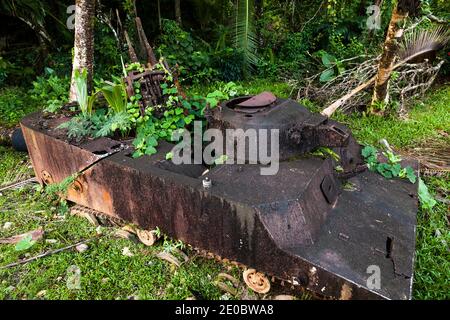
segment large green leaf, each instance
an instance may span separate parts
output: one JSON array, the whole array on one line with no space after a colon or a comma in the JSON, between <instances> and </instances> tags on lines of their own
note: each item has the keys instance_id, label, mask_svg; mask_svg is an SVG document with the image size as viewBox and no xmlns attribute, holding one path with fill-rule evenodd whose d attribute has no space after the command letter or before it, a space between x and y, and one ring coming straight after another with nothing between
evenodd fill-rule
<instances>
[{"instance_id":1,"label":"large green leaf","mask_svg":"<svg viewBox=\"0 0 450 320\"><path fill-rule=\"evenodd\" d=\"M329 68L334 66L335 65L337 60L336 59L334 56L325 52L322 56L322 63L323 63L325 67Z\"/></svg>"},{"instance_id":2,"label":"large green leaf","mask_svg":"<svg viewBox=\"0 0 450 320\"><path fill-rule=\"evenodd\" d=\"M83 68L81 72L78 68L74 72L74 78L76 94L77 101L79 105L79 107L83 115L88 116L90 116L89 109L88 95L87 82L87 70Z\"/></svg>"},{"instance_id":3,"label":"large green leaf","mask_svg":"<svg viewBox=\"0 0 450 320\"><path fill-rule=\"evenodd\" d=\"M435 199L430 195L428 188L425 184L421 178L419 178L419 183L418 190L419 198L422 208L429 210L433 208L436 204L437 203Z\"/></svg>"},{"instance_id":4,"label":"large green leaf","mask_svg":"<svg viewBox=\"0 0 450 320\"><path fill-rule=\"evenodd\" d=\"M16 244L15 249L17 251L23 251L28 249L32 247L32 246L37 242L33 240L32 235L28 235L22 239Z\"/></svg>"},{"instance_id":5,"label":"large green leaf","mask_svg":"<svg viewBox=\"0 0 450 320\"><path fill-rule=\"evenodd\" d=\"M127 108L127 96L125 86L123 82L119 84L111 85L104 86L101 91L106 100L107 100L108 104L114 112L116 114L123 112L126 112Z\"/></svg>"},{"instance_id":6,"label":"large green leaf","mask_svg":"<svg viewBox=\"0 0 450 320\"><path fill-rule=\"evenodd\" d=\"M320 82L327 82L333 79L335 74L334 70L332 69L328 69L324 71L321 74L320 78Z\"/></svg>"}]
</instances>

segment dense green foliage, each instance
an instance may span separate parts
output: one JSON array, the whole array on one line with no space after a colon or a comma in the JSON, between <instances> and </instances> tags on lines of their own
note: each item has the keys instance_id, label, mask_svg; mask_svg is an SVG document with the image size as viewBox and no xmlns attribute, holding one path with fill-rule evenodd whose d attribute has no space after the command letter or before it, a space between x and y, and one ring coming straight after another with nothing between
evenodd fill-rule
<instances>
[{"instance_id":1,"label":"dense green foliage","mask_svg":"<svg viewBox=\"0 0 450 320\"><path fill-rule=\"evenodd\" d=\"M173 19L170 0L159 0L163 12L158 16L156 4L143 5L137 4L138 15L145 16L144 26L154 43L158 53L166 57L172 65L178 63L183 80L190 82L218 79L226 81L241 80L246 74L246 61L251 57L253 75L275 77L287 73L298 78L315 71L320 71L322 65L318 63L324 51L335 57L338 61L363 54L379 52L393 4L392 0L383 1L381 11L381 29L368 30L366 23L370 15L366 10L371 3L364 1L315 0L311 1L239 1L239 5L231 1L218 0L210 1L203 0L187 1L182 10L183 25L179 26ZM12 17L24 17L27 9L35 13L37 26L58 41L47 46L45 54L40 50L23 50L18 53L6 50L0 54L0 84L6 81L15 83L25 75L32 77L39 74L39 69L33 68L33 61L39 61L37 67L49 66L69 72L72 42L70 31L63 27L68 15L62 8L65 2L61 0L59 6L42 0L33 0L31 6L23 1L10 1L2 0L1 4ZM123 13L122 19L135 43L139 42L133 23L133 11L131 1L120 1L102 2L101 9L103 13L98 15L96 26L95 57L96 61L96 76L100 78L120 72L120 54L125 56L127 51L123 41L119 44L111 28L118 23L111 12L117 8ZM436 0L421 0L421 14L432 14L447 19L449 9L446 1ZM19 11L12 10L8 2L24 4ZM208 9L217 10L215 15Z\"/></svg>"},{"instance_id":2,"label":"dense green foliage","mask_svg":"<svg viewBox=\"0 0 450 320\"><path fill-rule=\"evenodd\" d=\"M6 127L10 127L16 125L21 118L27 114L36 110L36 105L28 98L26 90L16 87L11 87L0 90L0 109L2 115L0 119L0 125Z\"/></svg>"}]
</instances>

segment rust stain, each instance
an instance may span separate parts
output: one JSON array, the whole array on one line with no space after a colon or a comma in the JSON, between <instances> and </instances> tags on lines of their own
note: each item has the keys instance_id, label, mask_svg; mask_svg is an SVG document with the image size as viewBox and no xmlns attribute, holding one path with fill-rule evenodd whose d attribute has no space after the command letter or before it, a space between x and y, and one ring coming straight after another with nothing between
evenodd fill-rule
<instances>
[{"instance_id":1,"label":"rust stain","mask_svg":"<svg viewBox=\"0 0 450 320\"><path fill-rule=\"evenodd\" d=\"M352 297L352 288L346 283L345 282L341 289L340 300L350 300Z\"/></svg>"},{"instance_id":2,"label":"rust stain","mask_svg":"<svg viewBox=\"0 0 450 320\"><path fill-rule=\"evenodd\" d=\"M111 202L112 204L111 195L105 190L103 190L102 195L102 199L104 203L109 205Z\"/></svg>"}]
</instances>

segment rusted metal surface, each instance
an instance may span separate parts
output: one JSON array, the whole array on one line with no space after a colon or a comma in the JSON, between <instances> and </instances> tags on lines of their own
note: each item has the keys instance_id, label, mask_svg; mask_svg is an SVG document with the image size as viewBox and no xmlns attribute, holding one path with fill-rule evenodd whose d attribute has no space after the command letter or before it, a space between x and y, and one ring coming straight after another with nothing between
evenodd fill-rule
<instances>
[{"instance_id":1,"label":"rusted metal surface","mask_svg":"<svg viewBox=\"0 0 450 320\"><path fill-rule=\"evenodd\" d=\"M341 156L341 165L347 172L355 169L357 165L362 163L360 152L361 148L356 142L348 128L341 124L319 114L312 113L304 107L289 99L278 99L269 105L257 108L237 108L243 103L252 99L251 96L237 98L225 102L218 108L211 110L207 110L206 115L210 127L222 130L229 129L278 129L280 138L279 148L281 161L309 153L318 147L331 147ZM236 149L233 154L237 155ZM269 145L267 150L271 150Z\"/></svg>"},{"instance_id":2,"label":"rusted metal surface","mask_svg":"<svg viewBox=\"0 0 450 320\"><path fill-rule=\"evenodd\" d=\"M55 183L97 161L81 175L68 193L69 200L117 218L135 223L143 229L151 230L157 227L170 236L225 258L236 261L266 273L305 287L323 296L346 299L410 299L414 261L415 232L417 205L417 186L401 180L388 180L372 172L360 172L358 165L360 148L344 126L323 119L291 101L279 100L279 104L258 113L267 117L253 118L237 116L238 112L222 107L221 113L210 115L211 125L215 127L280 127L282 144L287 144L283 154L303 154L324 142L333 146L339 155L344 155L347 168L356 170L342 182L335 173L333 160L305 156L294 159L285 158L280 164L278 174L271 176L260 176L260 165L219 165L202 176L206 167L199 165L175 166L164 158L173 145L161 143L158 154L132 159L130 149L115 149L120 143L111 139L74 146L58 138L55 131L39 128L39 113L24 119L22 125L36 173L42 182L49 174ZM369 288L367 280L371 274L367 271L369 266L379 266L381 276L381 289ZM98 144L107 146L108 156L98 162L102 148ZM210 178L211 186L205 189L202 182L206 178ZM314 140L310 142L294 134L299 132ZM355 187L348 190L342 187L342 183L350 183Z\"/></svg>"},{"instance_id":3,"label":"rusted metal surface","mask_svg":"<svg viewBox=\"0 0 450 320\"><path fill-rule=\"evenodd\" d=\"M237 104L236 106L238 107L245 108L257 108L266 107L274 103L277 99L275 95L274 95L270 92L264 92L262 93L254 96Z\"/></svg>"},{"instance_id":4,"label":"rusted metal surface","mask_svg":"<svg viewBox=\"0 0 450 320\"><path fill-rule=\"evenodd\" d=\"M139 101L141 113L143 116L145 113L145 109L150 106L156 106L165 104L165 99L164 95L162 91L161 84L165 82L164 78L165 78L164 72L162 71L145 70L145 71L141 73L136 71L132 71L128 73L127 77L125 77L125 81L127 93L129 97L136 95L135 88L135 84L139 84L140 93L143 97Z\"/></svg>"}]
</instances>

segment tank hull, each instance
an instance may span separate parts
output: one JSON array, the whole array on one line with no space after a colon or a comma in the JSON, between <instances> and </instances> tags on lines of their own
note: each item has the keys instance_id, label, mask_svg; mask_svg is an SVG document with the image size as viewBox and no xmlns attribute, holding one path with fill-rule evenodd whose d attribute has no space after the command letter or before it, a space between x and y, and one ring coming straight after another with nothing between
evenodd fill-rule
<instances>
[{"instance_id":1,"label":"tank hull","mask_svg":"<svg viewBox=\"0 0 450 320\"><path fill-rule=\"evenodd\" d=\"M412 290L415 244L417 201L417 186L401 180L387 180L377 174L366 171L351 177L352 190L340 189L341 183L333 173L332 160L307 157L281 163L278 175L268 177L255 174L260 165L221 165L207 174L213 183L207 190L202 184L204 167L200 165L171 166L164 157L173 147L169 144L160 145L158 154L151 157L131 158L131 143L104 138L77 144L69 142L54 128L65 119L43 120L40 113L26 117L21 124L36 176L42 184L56 183L77 172L83 172L68 191L67 197L70 201L136 224L145 230L160 228L165 234L196 247L256 269L267 274L301 286L321 296L342 299L410 299ZM337 190L328 194L322 190L324 183ZM379 273L380 283L372 280Z\"/></svg>"}]
</instances>

